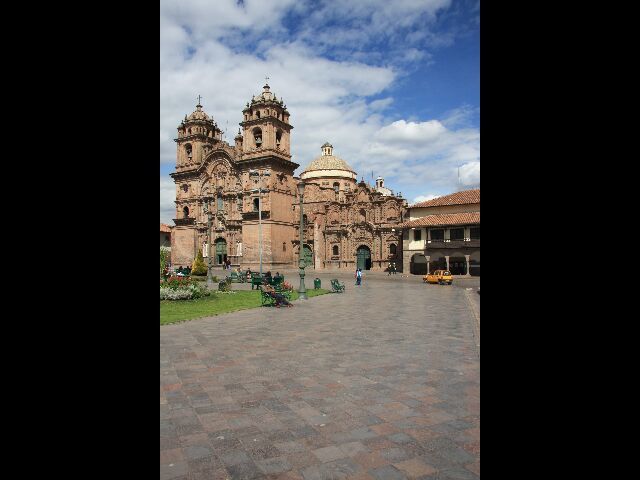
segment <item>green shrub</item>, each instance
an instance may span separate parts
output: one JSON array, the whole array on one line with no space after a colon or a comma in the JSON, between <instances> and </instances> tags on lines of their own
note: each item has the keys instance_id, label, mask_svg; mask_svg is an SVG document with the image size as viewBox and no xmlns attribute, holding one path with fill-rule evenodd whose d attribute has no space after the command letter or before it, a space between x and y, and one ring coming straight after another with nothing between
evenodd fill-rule
<instances>
[{"instance_id":1,"label":"green shrub","mask_svg":"<svg viewBox=\"0 0 640 480\"><path fill-rule=\"evenodd\" d=\"M171 254L170 250L165 247L161 246L160 249L160 276L162 276L164 272L165 274L166 272L167 266L169 262Z\"/></svg>"},{"instance_id":2,"label":"green shrub","mask_svg":"<svg viewBox=\"0 0 640 480\"><path fill-rule=\"evenodd\" d=\"M208 270L203 258L202 250L200 248L196 257L193 261L191 275L206 275Z\"/></svg>"}]
</instances>

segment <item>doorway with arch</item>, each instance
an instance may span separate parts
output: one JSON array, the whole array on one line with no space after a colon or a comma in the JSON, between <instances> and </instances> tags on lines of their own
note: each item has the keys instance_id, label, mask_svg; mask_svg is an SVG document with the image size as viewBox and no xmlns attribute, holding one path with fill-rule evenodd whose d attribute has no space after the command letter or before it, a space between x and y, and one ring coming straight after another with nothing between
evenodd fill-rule
<instances>
[{"instance_id":1,"label":"doorway with arch","mask_svg":"<svg viewBox=\"0 0 640 480\"><path fill-rule=\"evenodd\" d=\"M356 267L362 270L371 270L371 252L368 246L362 245L356 250Z\"/></svg>"},{"instance_id":2,"label":"doorway with arch","mask_svg":"<svg viewBox=\"0 0 640 480\"><path fill-rule=\"evenodd\" d=\"M227 259L227 244L225 238L217 238L214 243L215 247L215 257L214 257L216 265L222 265Z\"/></svg>"}]
</instances>

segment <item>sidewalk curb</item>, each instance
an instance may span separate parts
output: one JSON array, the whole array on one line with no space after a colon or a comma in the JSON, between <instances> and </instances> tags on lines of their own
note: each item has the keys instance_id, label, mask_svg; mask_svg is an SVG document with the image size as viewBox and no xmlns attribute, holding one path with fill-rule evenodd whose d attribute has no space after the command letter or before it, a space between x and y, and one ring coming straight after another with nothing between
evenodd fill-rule
<instances>
[{"instance_id":1,"label":"sidewalk curb","mask_svg":"<svg viewBox=\"0 0 640 480\"><path fill-rule=\"evenodd\" d=\"M474 344L476 345L477 351L478 356L480 356L480 314L477 310L475 304L471 298L471 295L478 293L474 290L465 290L465 296L471 308L474 317L473 326Z\"/></svg>"}]
</instances>

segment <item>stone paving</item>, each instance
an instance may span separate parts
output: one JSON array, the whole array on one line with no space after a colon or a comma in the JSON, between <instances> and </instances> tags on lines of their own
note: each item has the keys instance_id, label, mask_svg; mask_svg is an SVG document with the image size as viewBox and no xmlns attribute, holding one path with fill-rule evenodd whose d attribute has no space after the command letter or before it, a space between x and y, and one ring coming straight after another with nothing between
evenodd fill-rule
<instances>
[{"instance_id":1,"label":"stone paving","mask_svg":"<svg viewBox=\"0 0 640 480\"><path fill-rule=\"evenodd\" d=\"M160 327L160 469L161 479L453 479L479 479L479 356L474 337L474 318L465 288L423 284L414 278L393 281L382 275L367 275L360 288L345 274L346 294L330 294L294 303L294 309L260 308ZM313 276L307 276L307 285L313 285Z\"/></svg>"}]
</instances>

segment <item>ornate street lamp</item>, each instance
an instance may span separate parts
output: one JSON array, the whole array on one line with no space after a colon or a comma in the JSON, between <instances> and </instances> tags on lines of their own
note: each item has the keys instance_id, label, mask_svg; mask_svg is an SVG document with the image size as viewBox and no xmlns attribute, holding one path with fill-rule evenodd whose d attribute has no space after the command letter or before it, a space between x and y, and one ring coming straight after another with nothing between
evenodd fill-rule
<instances>
[{"instance_id":1,"label":"ornate street lamp","mask_svg":"<svg viewBox=\"0 0 640 480\"><path fill-rule=\"evenodd\" d=\"M305 273L303 272L306 265L304 258L304 229L303 206L303 199L305 184L302 180L297 185L299 195L300 207L300 241L299 256L300 284L298 292L298 299L308 299L304 282Z\"/></svg>"},{"instance_id":2,"label":"ornate street lamp","mask_svg":"<svg viewBox=\"0 0 640 480\"><path fill-rule=\"evenodd\" d=\"M206 197L204 205L205 212L207 215L207 241L208 259L207 282L207 287L212 289L214 285L213 276L212 252L211 249L211 233L212 227L213 215L211 207L211 203L214 197Z\"/></svg>"},{"instance_id":3,"label":"ornate street lamp","mask_svg":"<svg viewBox=\"0 0 640 480\"><path fill-rule=\"evenodd\" d=\"M270 171L268 170L261 172L254 170L250 170L249 175L253 177L258 177L259 182L258 189L258 195L259 203L258 201L259 225L259 247L260 266L259 268L261 278L262 276L262 240L261 217L261 199L263 191L262 186L262 177L270 177ZM267 188L263 192L268 192ZM255 192L255 189L251 191Z\"/></svg>"}]
</instances>

